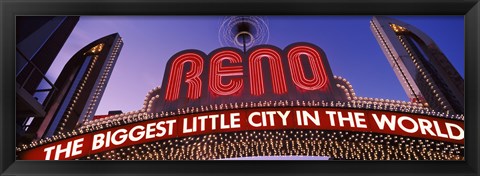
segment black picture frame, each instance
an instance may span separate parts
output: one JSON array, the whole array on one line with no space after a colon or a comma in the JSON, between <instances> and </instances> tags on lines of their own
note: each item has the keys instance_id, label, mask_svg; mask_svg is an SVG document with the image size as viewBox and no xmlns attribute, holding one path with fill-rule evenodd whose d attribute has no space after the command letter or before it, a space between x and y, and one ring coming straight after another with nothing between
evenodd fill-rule
<instances>
[{"instance_id":1,"label":"black picture frame","mask_svg":"<svg viewBox=\"0 0 480 176\"><path fill-rule=\"evenodd\" d=\"M479 175L479 146L480 142L479 127L479 102L478 87L480 76L478 71L480 54L479 50L480 41L479 37L480 29L480 4L478 0L329 0L226 0L163 0L159 1L147 0L114 0L98 1L90 0L86 1L78 0L42 0L38 1L24 0L13 1L9 0L0 0L0 36L1 42L0 77L0 175L184 175L243 175L247 174L264 175L435 175L470 176ZM15 161L15 66L15 19L16 15L465 15L465 81L466 92L465 149L466 161L461 161L229 161L85 161Z\"/></svg>"}]
</instances>

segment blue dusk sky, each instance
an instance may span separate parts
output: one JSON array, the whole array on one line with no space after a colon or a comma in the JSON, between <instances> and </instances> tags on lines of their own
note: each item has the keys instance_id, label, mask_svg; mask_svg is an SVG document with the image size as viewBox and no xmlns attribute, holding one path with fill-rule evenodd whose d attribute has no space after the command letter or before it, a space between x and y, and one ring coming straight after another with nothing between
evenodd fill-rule
<instances>
[{"instance_id":1,"label":"blue dusk sky","mask_svg":"<svg viewBox=\"0 0 480 176\"><path fill-rule=\"evenodd\" d=\"M221 47L218 37L218 31L225 16L82 16L47 74L50 80L56 80L66 62L79 50L91 42L107 35L118 32L123 39L124 44L96 114L106 114L111 110L120 110L127 112L141 109L145 97L150 90L161 85L167 60L176 53L186 49L196 49L208 53ZM369 27L372 16L266 16L269 32L269 39L267 44L274 45L282 49L288 45L297 42L307 42L317 45L325 51L334 75L341 76L347 79L352 84L357 96L401 100L408 101L407 97L385 56L381 50ZM464 16L390 16L417 27L431 37L449 59L460 74L464 77Z\"/></svg>"}]
</instances>

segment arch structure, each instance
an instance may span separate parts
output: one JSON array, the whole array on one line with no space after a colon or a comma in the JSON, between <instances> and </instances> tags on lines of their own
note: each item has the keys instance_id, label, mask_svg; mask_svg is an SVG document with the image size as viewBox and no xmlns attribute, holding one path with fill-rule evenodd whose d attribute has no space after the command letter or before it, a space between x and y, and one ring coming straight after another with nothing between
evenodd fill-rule
<instances>
[{"instance_id":1,"label":"arch structure","mask_svg":"<svg viewBox=\"0 0 480 176\"><path fill-rule=\"evenodd\" d=\"M464 80L450 62L431 38L419 29L411 25L395 19L383 16L374 16L370 23L370 27L375 37L406 93L411 100L415 102L422 103L438 111L461 114L464 114Z\"/></svg>"}]
</instances>

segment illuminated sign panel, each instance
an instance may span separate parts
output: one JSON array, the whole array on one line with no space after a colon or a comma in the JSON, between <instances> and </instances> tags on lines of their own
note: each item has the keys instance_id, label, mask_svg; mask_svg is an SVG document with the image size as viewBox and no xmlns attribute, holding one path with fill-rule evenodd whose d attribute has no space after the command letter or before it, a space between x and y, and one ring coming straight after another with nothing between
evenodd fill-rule
<instances>
[{"instance_id":1,"label":"illuminated sign panel","mask_svg":"<svg viewBox=\"0 0 480 176\"><path fill-rule=\"evenodd\" d=\"M355 109L333 108L294 107L286 108L253 108L241 110L230 110L191 114L164 118L155 118L143 121L96 131L61 140L23 152L18 158L29 160L59 160L79 158L119 148L169 139L220 133L265 130L322 130L362 132L404 136L413 139L418 138L449 142L464 145L464 126L463 121L431 117L423 115L400 113L384 111L378 111Z\"/></svg>"},{"instance_id":2,"label":"illuminated sign panel","mask_svg":"<svg viewBox=\"0 0 480 176\"><path fill-rule=\"evenodd\" d=\"M310 100L315 99L329 101L336 100L343 101L347 100L345 94L336 87L332 86L333 76L325 54L322 49L312 44L306 43L296 43L288 46L283 50L271 45L262 45L251 48L245 53L235 48L220 48L207 55L197 50L186 50L176 54L168 61L161 90L155 90L147 99L151 100L153 96L159 95L150 105L150 112L159 112L206 104L225 103L233 103L241 101L282 100L297 100L307 96Z\"/></svg>"}]
</instances>

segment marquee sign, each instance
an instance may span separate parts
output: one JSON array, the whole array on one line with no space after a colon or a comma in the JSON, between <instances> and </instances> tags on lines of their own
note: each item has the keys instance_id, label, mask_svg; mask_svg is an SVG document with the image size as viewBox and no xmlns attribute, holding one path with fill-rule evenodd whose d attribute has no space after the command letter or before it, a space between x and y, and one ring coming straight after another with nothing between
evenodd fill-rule
<instances>
[{"instance_id":1,"label":"marquee sign","mask_svg":"<svg viewBox=\"0 0 480 176\"><path fill-rule=\"evenodd\" d=\"M148 93L143 110L135 112L136 118L141 120L131 121L128 113L116 119L109 119L105 129L103 124L94 125L86 124L73 134L67 137L48 139L44 142L17 150L19 159L28 160L69 160L87 157L105 152L114 152L118 149L172 139L223 133L278 130L340 131L401 136L409 139L430 140L445 142L450 152L462 150L458 145L464 145L464 121L437 117L438 115L422 113L426 108L417 104L397 106L399 103L387 101L358 101L353 92L348 90L349 83L333 76L325 54L319 47L308 43L296 43L288 46L283 50L271 45L262 45L251 48L246 53L234 48L220 48L207 55L197 50L185 50L174 55L167 63L162 85ZM401 112L386 111L389 105L406 110ZM333 102L352 103L359 106L334 106ZM273 105L251 105L258 102L274 102ZM181 113L182 108L197 108L195 112L191 110ZM363 104L380 108L363 108ZM430 156L429 152L422 149L423 154ZM197 109L209 105L209 109ZM236 103L241 103L241 107L236 107ZM424 144L420 141L417 148ZM228 104L230 108L221 107ZM390 150L398 150L393 146ZM405 151L413 149L406 147Z\"/></svg>"},{"instance_id":2,"label":"marquee sign","mask_svg":"<svg viewBox=\"0 0 480 176\"><path fill-rule=\"evenodd\" d=\"M164 118L159 118L101 130L69 138L38 147L21 153L18 159L31 160L69 160L107 151L118 148L175 138L221 133L260 130L327 130L361 132L387 134L449 142L464 145L464 126L462 121L430 117L424 115L410 114L382 111L336 108L322 108L300 107L282 108L255 108L243 110L237 110L217 111Z\"/></svg>"},{"instance_id":3,"label":"marquee sign","mask_svg":"<svg viewBox=\"0 0 480 176\"><path fill-rule=\"evenodd\" d=\"M245 53L235 48L226 47L218 49L207 55L197 50L185 50L176 54L168 61L165 71L162 87L154 92L147 99L151 100L153 96L159 95L150 105L149 112L158 112L193 106L197 107L203 104L228 103L233 103L241 101L279 100L318 99L327 101L336 100L346 100L344 93L336 87L332 86L333 76L325 54L322 49L312 44L302 42L289 45L283 50L271 45L262 45L251 48Z\"/></svg>"}]
</instances>

